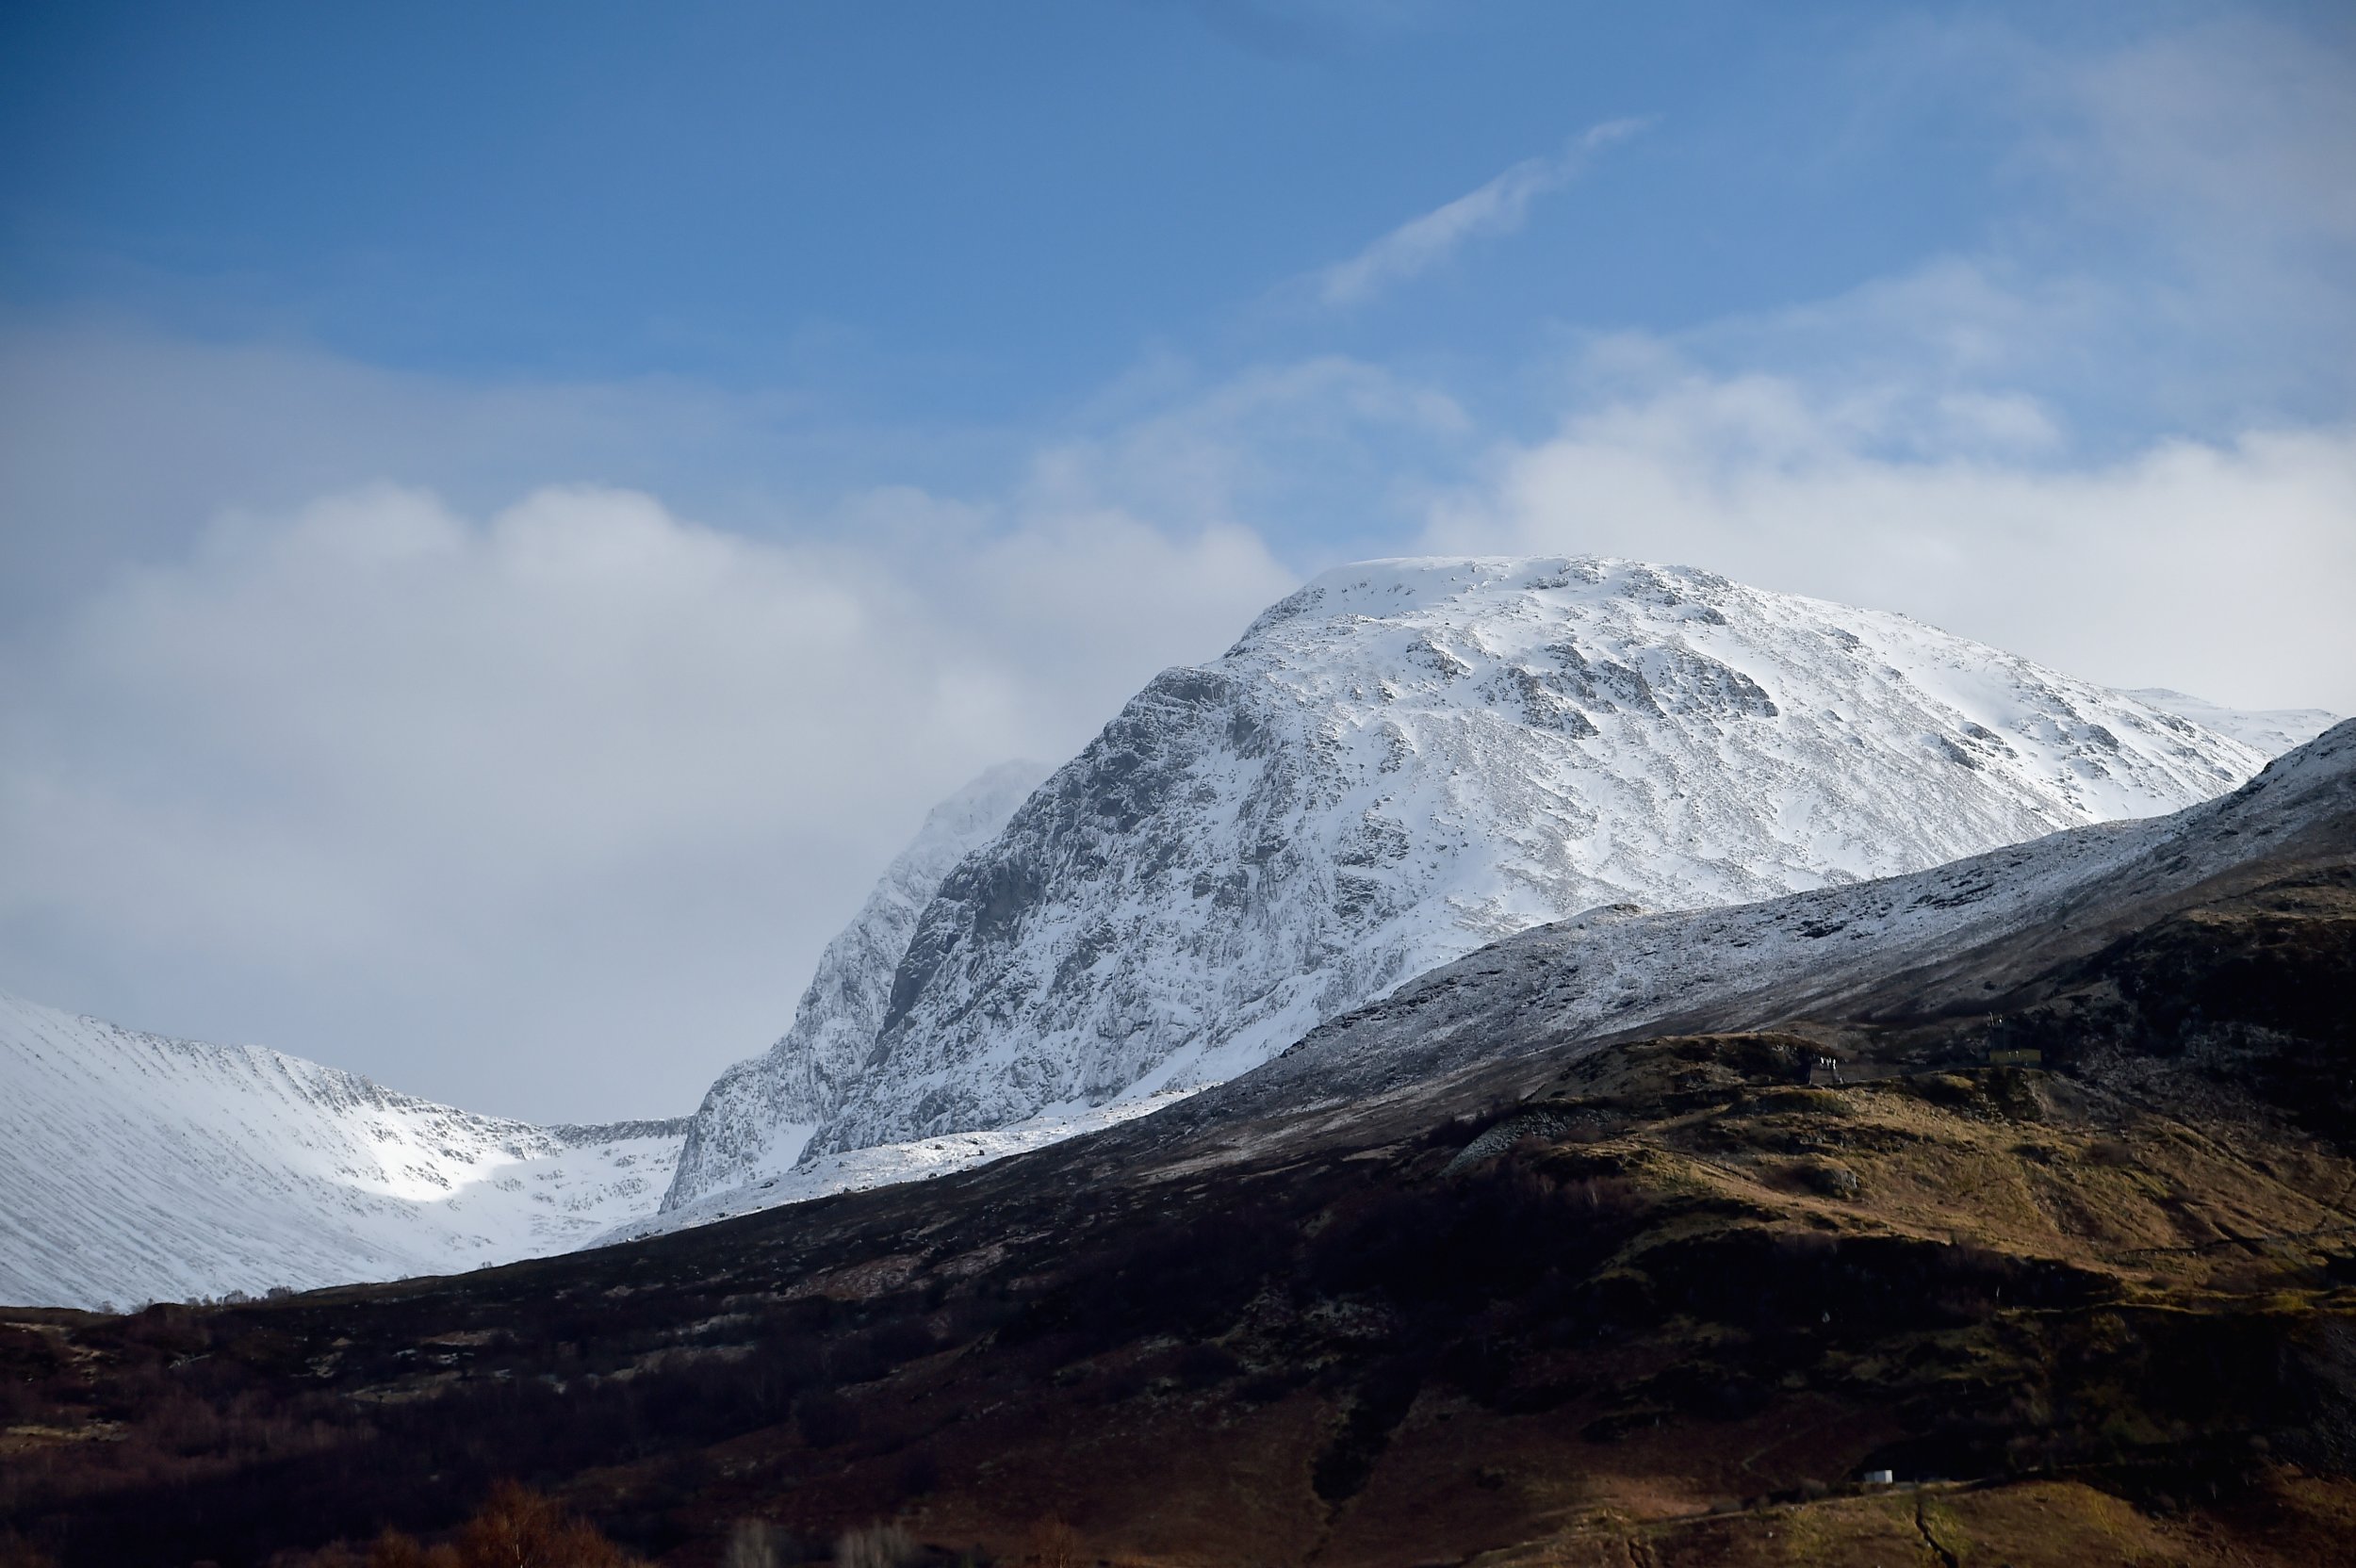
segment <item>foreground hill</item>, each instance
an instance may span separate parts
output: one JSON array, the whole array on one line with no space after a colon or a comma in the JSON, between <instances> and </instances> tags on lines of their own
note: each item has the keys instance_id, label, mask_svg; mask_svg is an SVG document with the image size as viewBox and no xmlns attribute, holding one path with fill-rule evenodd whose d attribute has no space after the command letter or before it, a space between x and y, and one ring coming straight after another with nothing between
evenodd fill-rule
<instances>
[{"instance_id":1,"label":"foreground hill","mask_svg":"<svg viewBox=\"0 0 2356 1568\"><path fill-rule=\"evenodd\" d=\"M1055 1117L1229 1079L1258 1065L1314 1027L1418 972L1512 933L1601 905L1690 909L1906 872L2083 823L2166 812L2227 790L2259 767L2265 755L2150 705L1900 617L1747 588L1702 572L1612 560L1477 560L1376 562L1330 572L1267 612L1220 660L1164 673L944 878L908 938L859 1070L839 1075L817 1128L781 1124L768 1152L805 1142L802 1159ZM681 1204L712 1189L699 1162L670 1199ZM731 1124L732 1146L759 1141Z\"/></svg>"},{"instance_id":2,"label":"foreground hill","mask_svg":"<svg viewBox=\"0 0 2356 1568\"><path fill-rule=\"evenodd\" d=\"M549 1128L471 1113L388 1090L363 1077L269 1050L164 1038L52 1010L0 993L0 1302L99 1306L436 1273L562 1251L656 1205L669 1180L684 1129L678 1121Z\"/></svg>"},{"instance_id":3,"label":"foreground hill","mask_svg":"<svg viewBox=\"0 0 2356 1568\"><path fill-rule=\"evenodd\" d=\"M1928 874L1683 917L1625 921L1608 974L1544 930L1490 950L1313 1036L1284 1060L1159 1115L961 1175L785 1208L646 1242L470 1274L228 1308L0 1316L13 1447L0 1521L66 1563L334 1563L333 1540L450 1527L502 1474L532 1478L636 1549L677 1566L823 1559L838 1530L893 1518L934 1562L1818 1564L2306 1563L2344 1560L2356 1496L2356 725L2344 725L2225 798L2152 824L2083 829ZM1684 988L1602 1005L1579 1000L1642 972Z\"/></svg>"}]
</instances>

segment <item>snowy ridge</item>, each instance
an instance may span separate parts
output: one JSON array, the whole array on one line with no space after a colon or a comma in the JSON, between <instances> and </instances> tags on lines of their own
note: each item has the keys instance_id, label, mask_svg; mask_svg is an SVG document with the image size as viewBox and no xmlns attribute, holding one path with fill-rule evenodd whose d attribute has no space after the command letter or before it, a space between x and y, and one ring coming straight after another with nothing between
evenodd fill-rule
<instances>
[{"instance_id":1,"label":"snowy ridge","mask_svg":"<svg viewBox=\"0 0 2356 1568\"><path fill-rule=\"evenodd\" d=\"M2231 709L2165 688L2134 689L2123 694L2158 710L2244 743L2269 756L2278 756L2312 740L2340 722L2339 716L2323 710L2284 710L2248 711Z\"/></svg>"},{"instance_id":2,"label":"snowy ridge","mask_svg":"<svg viewBox=\"0 0 2356 1568\"><path fill-rule=\"evenodd\" d=\"M2168 811L2228 790L2260 767L2264 754L2149 705L1902 617L1747 588L1704 572L1596 559L1373 562L1328 573L1272 608L1218 662L1165 672L945 879L910 937L867 1064L804 1146L803 1164L826 1154L1020 1123L1056 1104L1095 1105L1230 1079L1266 1061L1311 1029L1420 972L1503 937L1601 905L1692 909L1900 874L2084 824Z\"/></svg>"},{"instance_id":3,"label":"snowy ridge","mask_svg":"<svg viewBox=\"0 0 2356 1568\"><path fill-rule=\"evenodd\" d=\"M679 1231L791 1202L935 1177L973 1168L1125 1122L1167 1108L1192 1091L1168 1090L1150 1098L1117 1101L1099 1106L1049 1111L1006 1127L875 1146L822 1156L740 1185L717 1189L682 1203L666 1205L659 1214L625 1222L587 1245L606 1245Z\"/></svg>"},{"instance_id":4,"label":"snowy ridge","mask_svg":"<svg viewBox=\"0 0 2356 1568\"><path fill-rule=\"evenodd\" d=\"M652 1212L668 1183L684 1129L678 1121L557 1129L469 1113L391 1091L357 1075L265 1049L205 1044L139 1033L0 994L0 1303L95 1306L441 1273L570 1250L631 1217Z\"/></svg>"},{"instance_id":5,"label":"snowy ridge","mask_svg":"<svg viewBox=\"0 0 2356 1568\"><path fill-rule=\"evenodd\" d=\"M2356 856L2356 720L2280 759L2235 792L2165 818L2089 826L1890 879L1729 908L1643 915L1601 911L1522 934L1432 972L1310 1035L1261 1071L1197 1102L1206 1110L1343 1104L1472 1064L1673 1030L1759 1029L1840 1012L1901 979L1905 1004L1915 1014L1936 1013L1949 986L1975 1005L2006 975L2026 977L2109 941L2118 911L2161 906L2253 859L2295 846L2345 862Z\"/></svg>"},{"instance_id":6,"label":"snowy ridge","mask_svg":"<svg viewBox=\"0 0 2356 1568\"><path fill-rule=\"evenodd\" d=\"M840 1102L872 1049L891 1000L892 980L919 918L957 862L993 836L1049 771L1040 764L1009 760L987 771L931 810L916 837L891 864L853 921L826 946L788 1033L763 1054L733 1065L712 1085L691 1122L675 1178L661 1205L670 1211L712 1192L769 1182L793 1168L810 1133Z\"/></svg>"}]
</instances>

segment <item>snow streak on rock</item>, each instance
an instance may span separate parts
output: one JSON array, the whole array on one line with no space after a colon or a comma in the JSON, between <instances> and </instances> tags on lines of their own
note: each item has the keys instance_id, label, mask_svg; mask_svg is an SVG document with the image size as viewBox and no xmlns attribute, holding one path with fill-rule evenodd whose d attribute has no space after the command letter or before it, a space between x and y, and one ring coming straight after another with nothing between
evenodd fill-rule
<instances>
[{"instance_id":1,"label":"snow streak on rock","mask_svg":"<svg viewBox=\"0 0 2356 1568\"><path fill-rule=\"evenodd\" d=\"M265 1049L203 1044L129 1031L0 994L0 1303L93 1307L450 1272L570 1250L627 1219L652 1213L669 1180L684 1129L679 1120L553 1129L473 1114L390 1091L363 1077Z\"/></svg>"},{"instance_id":2,"label":"snow streak on rock","mask_svg":"<svg viewBox=\"0 0 2356 1568\"><path fill-rule=\"evenodd\" d=\"M854 920L826 947L788 1033L763 1054L733 1065L713 1084L692 1121L674 1182L662 1205L666 1212L716 1191L770 1182L793 1168L820 1119L837 1106L869 1054L890 1004L892 978L920 916L952 869L971 851L992 839L1049 770L1036 763L1010 760L986 772L932 810L916 838L891 865Z\"/></svg>"},{"instance_id":3,"label":"snow streak on rock","mask_svg":"<svg viewBox=\"0 0 2356 1568\"><path fill-rule=\"evenodd\" d=\"M2134 699L1904 618L1747 588L1698 571L1595 559L1373 562L1327 574L1271 609L1217 662L1165 672L945 879L908 941L872 1051L840 1103L801 1144L803 1158L1000 1126L1237 1076L1333 1016L1486 942L1595 906L1706 907L1903 873L2085 823L2168 811L2229 790L2262 765L2263 754Z\"/></svg>"}]
</instances>

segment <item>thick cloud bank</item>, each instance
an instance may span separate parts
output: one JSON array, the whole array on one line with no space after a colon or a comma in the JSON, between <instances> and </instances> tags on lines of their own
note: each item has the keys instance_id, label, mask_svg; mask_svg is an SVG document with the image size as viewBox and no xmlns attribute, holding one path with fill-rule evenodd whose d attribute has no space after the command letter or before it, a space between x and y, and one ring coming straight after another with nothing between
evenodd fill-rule
<instances>
[{"instance_id":1,"label":"thick cloud bank","mask_svg":"<svg viewBox=\"0 0 2356 1568\"><path fill-rule=\"evenodd\" d=\"M685 1104L725 1058L789 1016L813 950L931 801L978 767L1023 748L1067 750L1157 665L1216 645L1290 582L1252 536L1213 529L1182 542L1109 514L986 536L935 516L920 565L851 546L785 547L696 526L632 492L551 488L478 522L419 492L384 487L331 497L288 516L223 521L190 560L125 576L21 652L0 703L0 930L13 984L69 1001L105 985L164 1000L185 1032L209 1033L261 996L270 1037L464 1102L554 1118Z\"/></svg>"}]
</instances>

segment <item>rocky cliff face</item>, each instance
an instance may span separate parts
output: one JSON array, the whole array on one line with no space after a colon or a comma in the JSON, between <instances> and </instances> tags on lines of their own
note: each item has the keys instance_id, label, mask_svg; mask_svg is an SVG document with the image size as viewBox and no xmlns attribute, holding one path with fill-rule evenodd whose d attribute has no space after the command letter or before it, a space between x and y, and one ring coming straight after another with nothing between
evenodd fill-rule
<instances>
[{"instance_id":1,"label":"rocky cliff face","mask_svg":"<svg viewBox=\"0 0 2356 1568\"><path fill-rule=\"evenodd\" d=\"M920 916L948 874L965 855L991 839L1048 770L1038 764L1012 760L984 773L933 810L911 843L894 859L853 921L826 946L788 1033L761 1055L734 1065L714 1083L692 1121L676 1176L662 1206L667 1211L712 1192L758 1181L792 1168L811 1131L840 1102L871 1051L888 1008L892 978Z\"/></svg>"},{"instance_id":2,"label":"rocky cliff face","mask_svg":"<svg viewBox=\"0 0 2356 1568\"><path fill-rule=\"evenodd\" d=\"M1676 908L1731 904L1925 867L2072 825L2171 810L2228 790L2259 768L2261 753L2141 702L1901 617L1746 588L1703 572L1598 559L1406 561L1330 572L1271 609L1218 662L1165 672L942 882L906 942L871 1049L813 1132L788 1120L771 1147L815 1154L966 1129L1235 1075L1266 1060L1320 1021L1502 936L1603 905Z\"/></svg>"}]
</instances>

